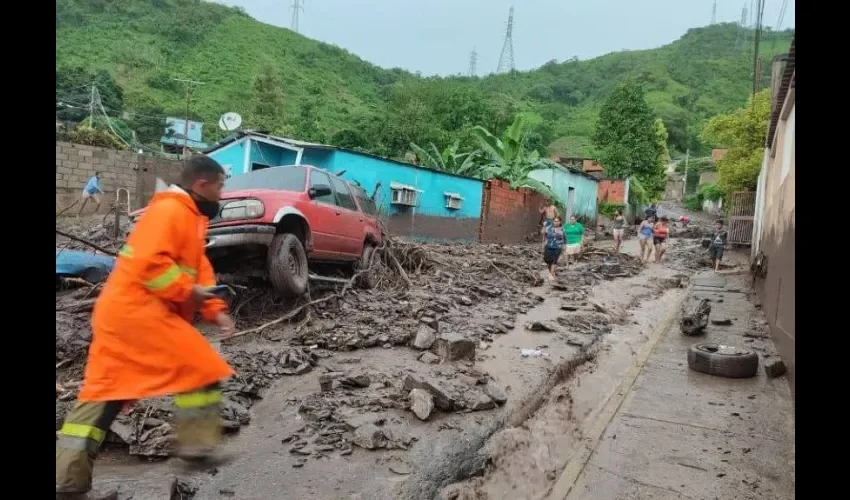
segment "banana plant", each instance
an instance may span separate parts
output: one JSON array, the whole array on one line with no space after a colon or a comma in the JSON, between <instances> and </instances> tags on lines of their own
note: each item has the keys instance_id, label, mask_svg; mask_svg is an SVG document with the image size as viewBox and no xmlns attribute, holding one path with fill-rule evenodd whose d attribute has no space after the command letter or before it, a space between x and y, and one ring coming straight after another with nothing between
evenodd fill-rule
<instances>
[{"instance_id":1,"label":"banana plant","mask_svg":"<svg viewBox=\"0 0 850 500\"><path fill-rule=\"evenodd\" d=\"M476 162L478 155L477 151L463 153L459 153L460 142L457 140L447 147L441 152L435 144L429 143L427 150L414 143L410 143L411 149L424 166L459 175L476 176L478 167Z\"/></svg>"}]
</instances>

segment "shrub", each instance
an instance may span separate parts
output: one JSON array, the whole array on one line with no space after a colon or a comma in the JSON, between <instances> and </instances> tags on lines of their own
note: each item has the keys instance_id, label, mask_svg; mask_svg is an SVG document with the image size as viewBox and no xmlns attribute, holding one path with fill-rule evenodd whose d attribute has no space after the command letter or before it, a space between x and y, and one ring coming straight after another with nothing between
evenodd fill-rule
<instances>
[{"instance_id":1,"label":"shrub","mask_svg":"<svg viewBox=\"0 0 850 500\"><path fill-rule=\"evenodd\" d=\"M599 215L606 217L613 217L617 210L625 210L625 204L609 203L611 202L603 201L599 205Z\"/></svg>"},{"instance_id":2,"label":"shrub","mask_svg":"<svg viewBox=\"0 0 850 500\"><path fill-rule=\"evenodd\" d=\"M698 191L704 200L712 201L713 202L721 200L724 196L725 192L719 185L715 184L704 184L700 186Z\"/></svg>"},{"instance_id":3,"label":"shrub","mask_svg":"<svg viewBox=\"0 0 850 500\"><path fill-rule=\"evenodd\" d=\"M698 211L702 210L702 206L704 199L702 193L696 193L684 197L683 204L687 209L694 211Z\"/></svg>"}]
</instances>

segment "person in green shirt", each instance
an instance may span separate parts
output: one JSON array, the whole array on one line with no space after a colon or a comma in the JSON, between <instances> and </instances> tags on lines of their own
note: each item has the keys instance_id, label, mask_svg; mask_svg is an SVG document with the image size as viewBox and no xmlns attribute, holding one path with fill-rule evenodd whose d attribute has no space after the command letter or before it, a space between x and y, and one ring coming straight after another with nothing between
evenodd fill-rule
<instances>
[{"instance_id":1,"label":"person in green shirt","mask_svg":"<svg viewBox=\"0 0 850 500\"><path fill-rule=\"evenodd\" d=\"M577 262L579 256L581 252L582 241L584 233L584 227L581 223L577 222L576 218L573 214L569 219L569 224L564 227L564 231L566 242L564 254L566 255L567 263L568 265L571 260Z\"/></svg>"}]
</instances>

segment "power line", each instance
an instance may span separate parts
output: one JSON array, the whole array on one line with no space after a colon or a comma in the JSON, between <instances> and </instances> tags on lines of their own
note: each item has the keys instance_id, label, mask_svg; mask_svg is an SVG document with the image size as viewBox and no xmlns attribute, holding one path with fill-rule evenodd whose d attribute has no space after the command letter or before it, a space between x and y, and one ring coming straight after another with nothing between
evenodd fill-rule
<instances>
[{"instance_id":1,"label":"power line","mask_svg":"<svg viewBox=\"0 0 850 500\"><path fill-rule=\"evenodd\" d=\"M184 139L183 154L186 155L188 151L188 135L190 115L190 111L191 91L192 85L203 85L204 82L190 80L186 79L172 78L172 80L184 83L186 86L186 113L184 129Z\"/></svg>"},{"instance_id":2,"label":"power line","mask_svg":"<svg viewBox=\"0 0 850 500\"><path fill-rule=\"evenodd\" d=\"M509 14L503 46L497 67L496 73L513 72L515 71L515 65L512 38L512 34L514 18L514 7L510 6Z\"/></svg>"},{"instance_id":3,"label":"power line","mask_svg":"<svg viewBox=\"0 0 850 500\"><path fill-rule=\"evenodd\" d=\"M303 0L294 0L290 8L292 11L291 30L297 33L299 32L299 13L304 10L303 4Z\"/></svg>"},{"instance_id":4,"label":"power line","mask_svg":"<svg viewBox=\"0 0 850 500\"><path fill-rule=\"evenodd\" d=\"M474 46L470 56L469 63L468 76L473 77L477 76L476 75L477 57L478 55Z\"/></svg>"}]
</instances>

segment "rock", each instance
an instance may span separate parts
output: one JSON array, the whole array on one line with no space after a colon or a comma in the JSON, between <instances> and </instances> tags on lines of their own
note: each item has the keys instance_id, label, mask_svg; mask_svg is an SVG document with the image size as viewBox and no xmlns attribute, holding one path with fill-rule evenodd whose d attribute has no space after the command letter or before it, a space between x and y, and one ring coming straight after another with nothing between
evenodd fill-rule
<instances>
[{"instance_id":1,"label":"rock","mask_svg":"<svg viewBox=\"0 0 850 500\"><path fill-rule=\"evenodd\" d=\"M515 328L515 323L514 321L510 321L506 320L501 323L507 330L511 330Z\"/></svg>"},{"instance_id":2,"label":"rock","mask_svg":"<svg viewBox=\"0 0 850 500\"><path fill-rule=\"evenodd\" d=\"M355 429L352 441L357 446L367 449L373 449L384 448L386 445L386 438L380 428L373 424L366 424Z\"/></svg>"},{"instance_id":3,"label":"rock","mask_svg":"<svg viewBox=\"0 0 850 500\"><path fill-rule=\"evenodd\" d=\"M764 363L764 370L766 374L769 378L773 378L781 376L785 374L787 370L784 363L781 359L765 360Z\"/></svg>"},{"instance_id":4,"label":"rock","mask_svg":"<svg viewBox=\"0 0 850 500\"><path fill-rule=\"evenodd\" d=\"M420 317L420 322L431 327L434 331L439 331L439 324L438 322L434 317L425 315L427 316L424 316Z\"/></svg>"},{"instance_id":5,"label":"rock","mask_svg":"<svg viewBox=\"0 0 850 500\"><path fill-rule=\"evenodd\" d=\"M413 342L413 347L422 350L430 349L436 340L436 335L433 329L426 325L421 325Z\"/></svg>"},{"instance_id":6,"label":"rock","mask_svg":"<svg viewBox=\"0 0 850 500\"><path fill-rule=\"evenodd\" d=\"M440 335L437 341L437 354L447 361L467 360L474 361L476 346L475 342L458 333L445 333Z\"/></svg>"},{"instance_id":7,"label":"rock","mask_svg":"<svg viewBox=\"0 0 850 500\"><path fill-rule=\"evenodd\" d=\"M732 324L732 320L728 318L717 318L715 319L711 319L711 323L712 325L721 326L728 326Z\"/></svg>"},{"instance_id":8,"label":"rock","mask_svg":"<svg viewBox=\"0 0 850 500\"><path fill-rule=\"evenodd\" d=\"M350 430L355 430L360 427L371 424L382 424L385 419L381 414L375 413L369 413L363 414L359 413L347 417L344 421L345 426Z\"/></svg>"},{"instance_id":9,"label":"rock","mask_svg":"<svg viewBox=\"0 0 850 500\"><path fill-rule=\"evenodd\" d=\"M408 397L412 411L419 419L424 421L428 419L434 408L434 398L429 392L423 389L416 388L411 390Z\"/></svg>"},{"instance_id":10,"label":"rock","mask_svg":"<svg viewBox=\"0 0 850 500\"><path fill-rule=\"evenodd\" d=\"M364 374L353 376L343 377L339 379L340 385L351 388L367 388L371 385L371 380L369 376Z\"/></svg>"},{"instance_id":11,"label":"rock","mask_svg":"<svg viewBox=\"0 0 850 500\"><path fill-rule=\"evenodd\" d=\"M470 297L466 296L460 296L457 298L457 302L462 305L466 306L470 306L474 304L473 300Z\"/></svg>"},{"instance_id":12,"label":"rock","mask_svg":"<svg viewBox=\"0 0 850 500\"><path fill-rule=\"evenodd\" d=\"M406 391L411 391L416 388L423 389L430 393L434 398L435 405L440 409L444 411L452 411L455 404L456 398L452 397L451 393L449 389L434 381L426 381L410 374L404 378L403 389Z\"/></svg>"},{"instance_id":13,"label":"rock","mask_svg":"<svg viewBox=\"0 0 850 500\"><path fill-rule=\"evenodd\" d=\"M233 434L238 432L242 428L239 422L234 421L226 419L222 419L221 424L221 429L224 434Z\"/></svg>"},{"instance_id":14,"label":"rock","mask_svg":"<svg viewBox=\"0 0 850 500\"><path fill-rule=\"evenodd\" d=\"M535 332L556 332L557 328L553 325L549 323L540 321L535 321L527 324L525 328L530 331Z\"/></svg>"},{"instance_id":15,"label":"rock","mask_svg":"<svg viewBox=\"0 0 850 500\"><path fill-rule=\"evenodd\" d=\"M469 402L470 409L473 411L479 411L492 409L496 407L495 403L488 395L479 393Z\"/></svg>"},{"instance_id":16,"label":"rock","mask_svg":"<svg viewBox=\"0 0 850 500\"><path fill-rule=\"evenodd\" d=\"M484 389L485 393L495 402L500 405L505 403L507 399L507 396L502 388L492 383L488 383Z\"/></svg>"},{"instance_id":17,"label":"rock","mask_svg":"<svg viewBox=\"0 0 850 500\"><path fill-rule=\"evenodd\" d=\"M132 444L135 440L135 433L133 427L128 422L126 423L118 420L114 420L109 429L118 436L122 442L126 444Z\"/></svg>"},{"instance_id":18,"label":"rock","mask_svg":"<svg viewBox=\"0 0 850 500\"><path fill-rule=\"evenodd\" d=\"M419 361L428 364L438 364L442 359L438 356L428 351L427 351L420 354L418 358Z\"/></svg>"},{"instance_id":19,"label":"rock","mask_svg":"<svg viewBox=\"0 0 850 500\"><path fill-rule=\"evenodd\" d=\"M336 377L332 374L323 374L319 376L319 380L320 388L322 392L327 392L333 390L333 382Z\"/></svg>"}]
</instances>

